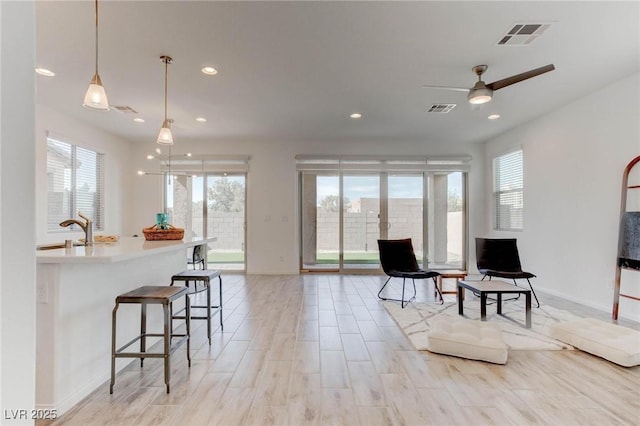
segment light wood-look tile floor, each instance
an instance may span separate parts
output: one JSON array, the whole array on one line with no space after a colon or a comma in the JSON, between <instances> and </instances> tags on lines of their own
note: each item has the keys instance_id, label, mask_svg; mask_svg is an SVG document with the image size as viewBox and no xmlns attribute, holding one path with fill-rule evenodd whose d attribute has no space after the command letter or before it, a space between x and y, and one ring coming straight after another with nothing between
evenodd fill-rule
<instances>
[{"instance_id":1,"label":"light wood-look tile floor","mask_svg":"<svg viewBox=\"0 0 640 426\"><path fill-rule=\"evenodd\" d=\"M171 394L164 393L162 359L147 359L143 369L136 360L117 375L114 394L110 396L108 382L101 386L81 403L52 423L56 425L352 425L530 425L640 425L640 367L627 369L579 351L510 351L507 365L498 365L415 351L375 296L385 277L369 275L312 275L290 276L224 275L225 331L217 328L210 347L207 343L205 321L193 321L192 366L187 369L185 353L178 350L172 357ZM539 293L540 301L585 316L596 316L607 321L609 315ZM418 300L432 299L432 289L419 282Z\"/></svg>"}]
</instances>

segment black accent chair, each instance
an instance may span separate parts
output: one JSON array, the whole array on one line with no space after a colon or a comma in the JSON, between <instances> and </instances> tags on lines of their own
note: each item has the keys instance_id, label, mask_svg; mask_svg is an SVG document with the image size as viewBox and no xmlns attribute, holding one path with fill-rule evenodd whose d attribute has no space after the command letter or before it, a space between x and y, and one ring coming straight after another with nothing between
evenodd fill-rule
<instances>
[{"instance_id":1,"label":"black accent chair","mask_svg":"<svg viewBox=\"0 0 640 426\"><path fill-rule=\"evenodd\" d=\"M444 301L437 284L437 278L440 274L434 271L420 269L416 259L412 244L411 238L406 239L392 240L378 240L378 244L381 264L384 271L389 277L380 290L378 294L378 299L385 300L400 301L403 309L409 301L415 298L416 294L415 279L433 279L435 290L439 297L442 305ZM391 279L395 277L403 279L402 292L402 299L385 298L380 295ZM412 279L414 294L410 299L405 300L405 282L407 278Z\"/></svg>"},{"instance_id":2,"label":"black accent chair","mask_svg":"<svg viewBox=\"0 0 640 426\"><path fill-rule=\"evenodd\" d=\"M490 281L492 277L511 279L517 287L516 279L526 279L534 297L538 308L541 306L529 279L537 276L522 270L517 244L515 238L496 239L480 238L476 238L476 247L477 269L483 276L482 280L488 276Z\"/></svg>"},{"instance_id":3,"label":"black accent chair","mask_svg":"<svg viewBox=\"0 0 640 426\"><path fill-rule=\"evenodd\" d=\"M187 265L193 265L193 269L196 269L196 265L201 265L201 269L207 269L205 264L206 260L207 244L202 244L193 247L192 256L190 259L187 259Z\"/></svg>"}]
</instances>

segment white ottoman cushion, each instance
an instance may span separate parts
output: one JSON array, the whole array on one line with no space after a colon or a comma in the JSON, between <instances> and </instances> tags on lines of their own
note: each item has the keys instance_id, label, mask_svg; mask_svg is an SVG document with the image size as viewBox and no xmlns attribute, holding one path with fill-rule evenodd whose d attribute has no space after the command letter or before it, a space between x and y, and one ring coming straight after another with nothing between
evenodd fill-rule
<instances>
[{"instance_id":1,"label":"white ottoman cushion","mask_svg":"<svg viewBox=\"0 0 640 426\"><path fill-rule=\"evenodd\" d=\"M462 317L450 317L446 318L436 318L431 321L431 326L428 335L427 349L432 352L456 356L463 358L485 361L498 364L505 364L508 356L507 347L502 338L502 331L495 325L483 322L466 319Z\"/></svg>"},{"instance_id":2,"label":"white ottoman cushion","mask_svg":"<svg viewBox=\"0 0 640 426\"><path fill-rule=\"evenodd\" d=\"M554 324L550 328L550 335L581 350L603 358L622 366L629 367L640 365L640 332L629 328L591 318L584 318L578 320Z\"/></svg>"}]
</instances>

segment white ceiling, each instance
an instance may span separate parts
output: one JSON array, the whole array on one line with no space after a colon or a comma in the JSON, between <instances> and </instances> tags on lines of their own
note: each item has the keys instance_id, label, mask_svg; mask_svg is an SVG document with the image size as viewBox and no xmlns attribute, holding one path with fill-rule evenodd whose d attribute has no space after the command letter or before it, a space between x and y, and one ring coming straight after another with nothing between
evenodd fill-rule
<instances>
[{"instance_id":1,"label":"white ceiling","mask_svg":"<svg viewBox=\"0 0 640 426\"><path fill-rule=\"evenodd\" d=\"M37 65L55 71L54 78L37 77L37 101L136 143L154 141L163 119L164 66L159 59L162 54L172 56L175 62L169 66L169 117L174 119L174 140L237 141L251 140L382 141L421 141L452 144L480 142L640 70L640 10L638 2L555 2L524 1L501 2L362 2L300 1L296 2L132 1L100 1L99 70L111 105L128 105L147 121L140 125L131 121L133 117L114 110L105 113L86 109L80 105L94 70L94 1L37 2ZM487 83L553 62L557 70L497 91L492 102L471 108L463 92L422 89L423 84L470 87L477 79L470 69L479 63L490 66L483 79ZM551 23L545 34L529 46L497 46L497 42L514 23ZM433 103L457 103L449 114L426 114L426 109ZM214 65L220 73L213 77L202 75L201 66ZM493 112L503 115L499 121L489 121L486 117ZM347 118L352 111L365 115L360 121ZM194 120L199 114L209 120L203 124Z\"/></svg>"}]
</instances>

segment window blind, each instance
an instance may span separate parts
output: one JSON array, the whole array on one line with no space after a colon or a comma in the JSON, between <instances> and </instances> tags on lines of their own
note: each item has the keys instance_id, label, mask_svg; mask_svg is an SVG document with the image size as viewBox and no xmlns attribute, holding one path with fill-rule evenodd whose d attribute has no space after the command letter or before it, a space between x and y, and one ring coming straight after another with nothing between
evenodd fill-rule
<instances>
[{"instance_id":1,"label":"window blind","mask_svg":"<svg viewBox=\"0 0 640 426\"><path fill-rule=\"evenodd\" d=\"M245 173L249 171L249 163L250 157L241 155L195 155L187 157L186 155L176 156L158 158L161 162L160 168L161 172L169 172L177 174L185 174L211 172L240 172Z\"/></svg>"},{"instance_id":2,"label":"window blind","mask_svg":"<svg viewBox=\"0 0 640 426\"><path fill-rule=\"evenodd\" d=\"M497 230L504 230L511 231L523 229L523 193L524 189L523 180L523 153L521 149L495 158L493 162L494 170L494 228Z\"/></svg>"},{"instance_id":3,"label":"window blind","mask_svg":"<svg viewBox=\"0 0 640 426\"><path fill-rule=\"evenodd\" d=\"M104 192L103 183L104 155L95 151L49 137L47 143L47 230L52 231L77 231L77 227L60 228L59 223L67 219L76 218L79 211L93 220L95 230L103 230L104 202L103 196Z\"/></svg>"},{"instance_id":4,"label":"window blind","mask_svg":"<svg viewBox=\"0 0 640 426\"><path fill-rule=\"evenodd\" d=\"M456 156L351 156L330 156L296 155L296 167L298 171L335 171L339 170L348 171L373 171L377 172L388 171L440 171L444 172L461 171L469 171L469 164L471 157L466 155Z\"/></svg>"}]
</instances>

